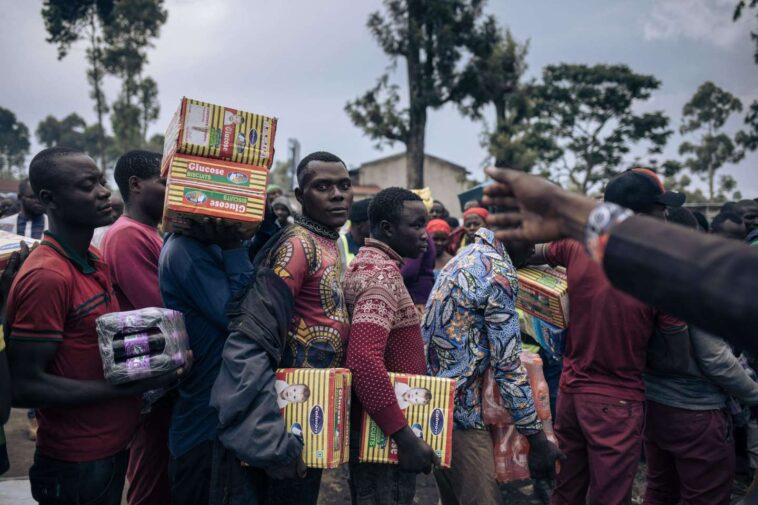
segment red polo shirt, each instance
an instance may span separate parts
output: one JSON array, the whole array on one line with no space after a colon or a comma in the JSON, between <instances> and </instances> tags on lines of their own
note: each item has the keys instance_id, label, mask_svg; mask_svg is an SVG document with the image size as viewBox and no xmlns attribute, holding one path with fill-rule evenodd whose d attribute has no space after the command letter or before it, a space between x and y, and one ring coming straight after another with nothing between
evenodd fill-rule
<instances>
[{"instance_id":1,"label":"red polo shirt","mask_svg":"<svg viewBox=\"0 0 758 505\"><path fill-rule=\"evenodd\" d=\"M686 331L686 324L614 288L607 278L600 263L592 259L580 243L572 240L561 240L550 244L547 253L547 260L553 265L563 266L567 269L569 304L569 322L560 387L561 392L597 394L625 400L641 401L645 399L645 387L642 375L646 364L648 341L656 330L666 333Z\"/></svg>"},{"instance_id":2,"label":"red polo shirt","mask_svg":"<svg viewBox=\"0 0 758 505\"><path fill-rule=\"evenodd\" d=\"M91 247L86 260L46 231L40 246L32 252L15 279L7 305L7 319L11 340L33 342L53 342L58 344L57 352L47 369L48 373L78 380L103 380L104 376L98 344L95 320L102 315L119 310L105 263L100 260L98 249ZM38 408L39 426L37 444L40 451L47 456L66 461L81 462L106 458L126 448L136 429L141 403L139 397L109 400L85 405Z\"/></svg>"}]
</instances>

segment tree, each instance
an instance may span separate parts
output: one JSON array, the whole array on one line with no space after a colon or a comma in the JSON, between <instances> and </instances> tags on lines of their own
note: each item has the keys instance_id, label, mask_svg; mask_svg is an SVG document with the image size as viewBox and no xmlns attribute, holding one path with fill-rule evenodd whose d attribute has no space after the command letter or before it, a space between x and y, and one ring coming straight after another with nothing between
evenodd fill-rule
<instances>
[{"instance_id":1,"label":"tree","mask_svg":"<svg viewBox=\"0 0 758 505\"><path fill-rule=\"evenodd\" d=\"M283 191L288 192L292 186L292 181L290 171L290 165L289 161L276 161L270 172L269 184L274 184L279 186Z\"/></svg>"},{"instance_id":2,"label":"tree","mask_svg":"<svg viewBox=\"0 0 758 505\"><path fill-rule=\"evenodd\" d=\"M528 171L543 163L553 161L561 155L551 138L541 135L539 125L534 122L534 101L530 98L528 88L521 80L527 68L526 59L529 43L519 44L508 30L501 32L496 26L490 27L485 27L496 34L487 38L496 40L495 44L482 44L477 48L463 71L456 90L459 95L457 100L463 113L473 119L482 119L485 108L492 106L495 112L495 130L486 133L486 139L483 143L493 157L496 165L522 169Z\"/></svg>"},{"instance_id":3,"label":"tree","mask_svg":"<svg viewBox=\"0 0 758 505\"><path fill-rule=\"evenodd\" d=\"M636 114L632 111L636 105L650 98L651 92L660 86L660 81L650 75L637 74L625 65L600 65L560 64L545 67L541 83L531 86L528 93L535 104L533 126L542 138L551 139L559 155L549 167L556 179L568 182L570 187L585 194L601 185L617 172L632 144L643 142L648 144L647 155L659 154L673 132L668 128L669 118L661 111Z\"/></svg>"},{"instance_id":4,"label":"tree","mask_svg":"<svg viewBox=\"0 0 758 505\"><path fill-rule=\"evenodd\" d=\"M51 115L48 116L37 125L36 136L40 143L46 147L65 146L80 150L94 158L103 160L103 171L117 158L118 154L114 147L113 138L101 132L98 124L87 125L84 119L76 113L72 113L60 120ZM105 144L101 143L104 136Z\"/></svg>"},{"instance_id":5,"label":"tree","mask_svg":"<svg viewBox=\"0 0 758 505\"><path fill-rule=\"evenodd\" d=\"M57 45L59 60L64 58L73 44L81 40L86 40L88 44L86 55L88 63L87 78L91 88L90 96L95 102L94 108L98 118L97 127L101 167L104 171L106 161L104 155L107 149L106 131L104 125L104 117L109 111L103 88L104 70L103 28L111 22L114 5L114 0L45 0L42 10L42 15L48 35L47 42Z\"/></svg>"},{"instance_id":6,"label":"tree","mask_svg":"<svg viewBox=\"0 0 758 505\"><path fill-rule=\"evenodd\" d=\"M483 32L477 29L477 20L481 17L484 0L384 0L386 15L376 11L370 15L367 25L371 33L395 66L399 58L405 58L408 80L408 107L400 108L399 86L389 83L389 73L382 75L375 86L356 99L347 103L345 109L352 121L379 145L400 142L406 145L408 187L417 188L423 187L423 166L427 113L429 109L436 109L452 101L459 74L459 67L464 51L482 42L481 36Z\"/></svg>"},{"instance_id":7,"label":"tree","mask_svg":"<svg viewBox=\"0 0 758 505\"><path fill-rule=\"evenodd\" d=\"M683 142L679 148L680 155L690 155L682 164L693 173L701 175L708 182L708 195L710 199L716 198L715 185L715 174L724 164L739 162L744 156L744 150L738 148L733 140L720 130L733 112L741 112L742 106L741 101L730 93L707 81L700 86L689 102L684 105L680 133L685 134L691 133L700 135L699 143Z\"/></svg>"},{"instance_id":8,"label":"tree","mask_svg":"<svg viewBox=\"0 0 758 505\"><path fill-rule=\"evenodd\" d=\"M0 107L0 170L8 170L11 174L14 167L20 172L24 171L25 160L30 148L29 133L27 126L16 118L15 114L9 110Z\"/></svg>"},{"instance_id":9,"label":"tree","mask_svg":"<svg viewBox=\"0 0 758 505\"><path fill-rule=\"evenodd\" d=\"M746 7L747 8L754 9L758 8L758 0L739 0L735 8L733 15L733 21L737 22L736 21L740 19ZM754 41L755 45L754 59L756 64L758 64L758 33L751 31L751 39ZM756 17L758 17L758 12L756 12Z\"/></svg>"}]
</instances>

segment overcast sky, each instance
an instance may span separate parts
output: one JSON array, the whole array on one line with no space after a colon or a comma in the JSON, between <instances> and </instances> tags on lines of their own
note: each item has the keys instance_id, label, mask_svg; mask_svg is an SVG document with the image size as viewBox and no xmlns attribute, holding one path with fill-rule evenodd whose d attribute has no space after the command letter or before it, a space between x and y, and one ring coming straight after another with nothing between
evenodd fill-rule
<instances>
[{"instance_id":1,"label":"overcast sky","mask_svg":"<svg viewBox=\"0 0 758 505\"><path fill-rule=\"evenodd\" d=\"M279 160L285 157L288 137L301 141L303 154L315 150L329 150L341 156L351 166L404 149L400 143L381 152L350 122L343 109L346 102L372 86L390 62L369 35L365 25L369 13L382 7L380 0L276 0L166 0L169 18L149 56L148 74L157 80L160 92L161 114L151 132L162 132L183 95L280 118L276 146ZM521 0L490 0L487 9L520 40L530 39L529 76L538 76L543 66L553 63L626 63L637 72L654 74L663 84L643 109L666 111L675 127L679 126L681 108L701 83L709 79L738 96L746 105L758 97L758 65L753 64L749 31L754 15L732 24L733 0L542 0L534 3ZM65 60L58 62L55 48L45 42L46 35L40 13L42 1L0 0L0 69L0 106L11 109L34 132L39 121L50 113L60 118L75 111L92 123L95 119L85 75L84 45L76 46ZM426 151L467 167L479 179L486 154L480 143L482 125L462 118L454 107L447 107L428 115ZM736 166L730 166L724 171L736 177L745 196L758 197L758 155L753 154ZM667 156L674 159L681 137L673 136L667 148ZM118 82L110 79L106 85L109 101L117 94ZM741 116L727 125L733 131L741 126ZM404 86L401 72L395 80Z\"/></svg>"}]
</instances>

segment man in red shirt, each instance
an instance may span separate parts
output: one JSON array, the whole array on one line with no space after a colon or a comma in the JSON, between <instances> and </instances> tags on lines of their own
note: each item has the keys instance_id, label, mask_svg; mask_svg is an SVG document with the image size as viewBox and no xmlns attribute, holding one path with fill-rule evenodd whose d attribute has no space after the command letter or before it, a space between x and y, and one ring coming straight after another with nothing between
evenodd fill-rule
<instances>
[{"instance_id":1,"label":"man in red shirt","mask_svg":"<svg viewBox=\"0 0 758 505\"><path fill-rule=\"evenodd\" d=\"M161 154L142 150L133 150L122 155L117 162L114 175L125 205L124 213L108 230L103 240L102 250L121 310L132 310L150 307L162 307L158 278L158 262L163 242L156 228L162 219L166 180L160 176ZM168 435L173 407L173 396L169 394L160 399L142 416L136 433L129 450L127 502L131 505L145 505L170 502L170 484L168 476Z\"/></svg>"},{"instance_id":2,"label":"man in red shirt","mask_svg":"<svg viewBox=\"0 0 758 505\"><path fill-rule=\"evenodd\" d=\"M415 492L416 474L422 471L428 473L439 460L429 445L415 435L407 422L387 373L392 372L426 375L426 363L418 313L401 274L402 258L419 258L428 247L426 228L428 214L420 197L405 189L388 188L375 195L369 208L371 235L352 262L344 279L345 301L352 318L347 355L347 367L353 372L353 387L358 400L353 409L351 441L350 484L354 503L412 504ZM392 437L398 448L399 465L357 463L362 407L385 433Z\"/></svg>"},{"instance_id":3,"label":"man in red shirt","mask_svg":"<svg viewBox=\"0 0 758 505\"><path fill-rule=\"evenodd\" d=\"M553 505L571 505L588 503L592 505L620 505L630 503L632 486L641 453L645 392L643 374L646 364L648 340L657 331L672 335L687 331L685 324L655 309L612 287L604 273L601 264L593 260L580 243L572 240L562 240L541 247L541 254L548 263L567 268L569 297L569 324L556 412L555 431L561 449L568 458L561 466L552 500ZM651 216L663 217L666 206L682 206L684 195L666 191L654 173L646 169L635 169L623 173L610 181L606 189L605 200Z\"/></svg>"},{"instance_id":4,"label":"man in red shirt","mask_svg":"<svg viewBox=\"0 0 758 505\"><path fill-rule=\"evenodd\" d=\"M30 476L33 497L42 504L120 504L128 456L126 449L138 424L141 392L174 384L184 369L155 378L113 387L104 380L95 321L101 315L119 310L106 265L101 260L97 249L89 247L94 229L112 222L110 193L101 183L102 174L91 157L73 149L57 147L43 150L32 160L29 171L32 188L45 207L50 223L50 230L22 267L14 283L7 307L7 325L10 329L10 355L13 401L16 406L37 408L39 421L37 448Z\"/></svg>"}]
</instances>

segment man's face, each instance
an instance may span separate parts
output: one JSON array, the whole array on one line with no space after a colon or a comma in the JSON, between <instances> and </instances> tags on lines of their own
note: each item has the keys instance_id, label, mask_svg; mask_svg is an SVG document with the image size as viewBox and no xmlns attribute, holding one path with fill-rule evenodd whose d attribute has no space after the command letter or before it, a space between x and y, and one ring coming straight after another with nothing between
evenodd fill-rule
<instances>
[{"instance_id":1,"label":"man's face","mask_svg":"<svg viewBox=\"0 0 758 505\"><path fill-rule=\"evenodd\" d=\"M101 174L92 158L83 154L74 154L61 157L58 161L59 173L56 177L57 187L51 190L42 190L41 195L42 199L47 205L48 210L64 222L75 227L92 229L112 224L113 220L113 211L110 200L111 193L102 183Z\"/></svg>"},{"instance_id":2,"label":"man's face","mask_svg":"<svg viewBox=\"0 0 758 505\"><path fill-rule=\"evenodd\" d=\"M278 204L273 206L273 211L277 218L279 222L285 222L290 215L289 211L285 205Z\"/></svg>"},{"instance_id":3,"label":"man's face","mask_svg":"<svg viewBox=\"0 0 758 505\"><path fill-rule=\"evenodd\" d=\"M348 212L353 200L353 190L347 169L342 163L334 162L310 161L301 175L301 188L296 189L296 196L302 207L303 215L329 228L336 230L345 224L348 218Z\"/></svg>"},{"instance_id":4,"label":"man's face","mask_svg":"<svg viewBox=\"0 0 758 505\"><path fill-rule=\"evenodd\" d=\"M390 225L388 230L392 233L387 235L389 240L388 245L402 257L409 258L419 258L428 248L428 235L426 231L426 226L428 219L428 214L422 201L405 201L398 222Z\"/></svg>"},{"instance_id":5,"label":"man's face","mask_svg":"<svg viewBox=\"0 0 758 505\"><path fill-rule=\"evenodd\" d=\"M27 183L20 188L19 199L24 213L29 216L37 216L43 214L45 211L44 205L40 201L35 195L31 188L31 184Z\"/></svg>"},{"instance_id":6,"label":"man's face","mask_svg":"<svg viewBox=\"0 0 758 505\"><path fill-rule=\"evenodd\" d=\"M749 233L758 227L758 203L753 202L753 203L743 205L741 209L742 211L742 219L745 227L748 233Z\"/></svg>"},{"instance_id":7,"label":"man's face","mask_svg":"<svg viewBox=\"0 0 758 505\"><path fill-rule=\"evenodd\" d=\"M480 215L475 214L471 214L464 218L464 228L466 232L469 242L473 241L477 232L484 226L484 222Z\"/></svg>"},{"instance_id":8,"label":"man's face","mask_svg":"<svg viewBox=\"0 0 758 505\"><path fill-rule=\"evenodd\" d=\"M442 204L436 201L432 206L432 207L429 213L432 220L433 219L444 219L445 215L445 210Z\"/></svg>"},{"instance_id":9,"label":"man's face","mask_svg":"<svg viewBox=\"0 0 758 505\"><path fill-rule=\"evenodd\" d=\"M433 240L435 244L436 254L437 257L441 257L445 252L448 246L450 238L449 234L442 232L435 232L432 236Z\"/></svg>"},{"instance_id":10,"label":"man's face","mask_svg":"<svg viewBox=\"0 0 758 505\"><path fill-rule=\"evenodd\" d=\"M370 236L370 223L368 220L355 223L357 222L351 222L351 234L353 239L358 246L363 246L366 238Z\"/></svg>"},{"instance_id":11,"label":"man's face","mask_svg":"<svg viewBox=\"0 0 758 505\"><path fill-rule=\"evenodd\" d=\"M155 177L140 180L140 192L139 201L145 212L151 219L157 222L161 221L163 214L164 203L166 187L166 178L156 174Z\"/></svg>"}]
</instances>

